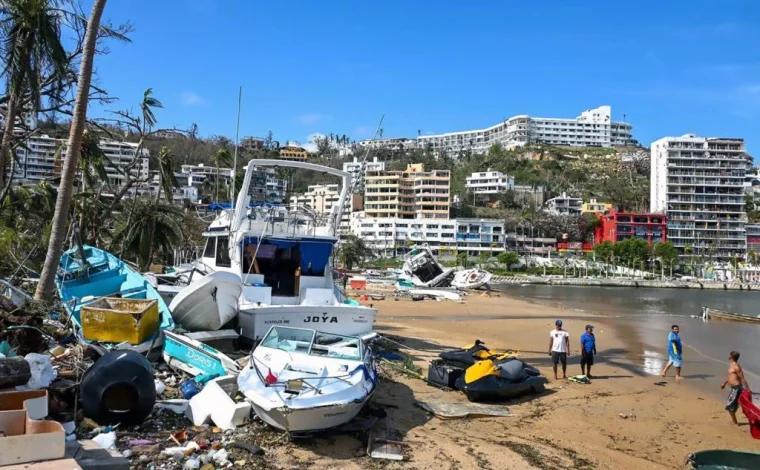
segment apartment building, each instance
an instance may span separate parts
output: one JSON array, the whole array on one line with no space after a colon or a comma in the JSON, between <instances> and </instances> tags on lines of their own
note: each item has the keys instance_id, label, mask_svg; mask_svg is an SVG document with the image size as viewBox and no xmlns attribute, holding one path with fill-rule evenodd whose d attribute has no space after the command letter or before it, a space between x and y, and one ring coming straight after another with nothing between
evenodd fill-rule
<instances>
[{"instance_id":1,"label":"apartment building","mask_svg":"<svg viewBox=\"0 0 760 470\"><path fill-rule=\"evenodd\" d=\"M493 144L499 144L509 149L530 144L547 144L584 147L612 147L632 144L632 126L624 122L616 122L611 120L611 107L607 105L584 111L575 119L561 118L545 118L522 115L515 116L488 128L434 135L425 135L417 138L417 147L428 148L440 153L454 154L468 150L479 153L485 153Z\"/></svg>"},{"instance_id":2,"label":"apartment building","mask_svg":"<svg viewBox=\"0 0 760 470\"><path fill-rule=\"evenodd\" d=\"M188 185L192 186L201 185L207 180L214 181L218 175L221 184L225 185L229 184L233 170L230 168L219 167L218 172L216 166L207 166L202 163L197 165L192 165L186 164L181 166L181 173L187 176L188 180Z\"/></svg>"},{"instance_id":3,"label":"apartment building","mask_svg":"<svg viewBox=\"0 0 760 470\"><path fill-rule=\"evenodd\" d=\"M19 184L36 184L43 180L54 178L60 176L66 149L66 140L53 138L46 135L33 135L27 139L23 145L17 147L16 152L18 163L14 171L14 183ZM112 165L104 166L111 186L118 187L124 184L126 177L122 173L130 165L129 175L147 181L149 174L149 153L147 149L143 148L135 163L137 144L133 143L101 139L99 145L105 156L111 161Z\"/></svg>"},{"instance_id":4,"label":"apartment building","mask_svg":"<svg viewBox=\"0 0 760 470\"><path fill-rule=\"evenodd\" d=\"M241 139L240 143L240 147L245 150L253 151L256 150L261 150L264 148L265 140L264 138L249 136Z\"/></svg>"},{"instance_id":5,"label":"apartment building","mask_svg":"<svg viewBox=\"0 0 760 470\"><path fill-rule=\"evenodd\" d=\"M450 200L450 170L438 170L426 171L423 164L411 164L403 171L367 170L365 176L365 211L368 218L434 219L445 219L449 218Z\"/></svg>"},{"instance_id":6,"label":"apartment building","mask_svg":"<svg viewBox=\"0 0 760 470\"><path fill-rule=\"evenodd\" d=\"M384 139L367 139L359 142L359 146L363 148L378 149L384 149L396 151L410 150L418 147L418 142L416 139L406 138L390 138Z\"/></svg>"},{"instance_id":7,"label":"apartment building","mask_svg":"<svg viewBox=\"0 0 760 470\"><path fill-rule=\"evenodd\" d=\"M753 252L757 255L760 255L760 224L746 224L745 228L746 230L747 253ZM750 259L749 261L753 262L755 261Z\"/></svg>"},{"instance_id":8,"label":"apartment building","mask_svg":"<svg viewBox=\"0 0 760 470\"><path fill-rule=\"evenodd\" d=\"M498 194L508 190L514 189L514 177L489 169L484 172L475 172L466 178L466 188L476 195L487 195Z\"/></svg>"},{"instance_id":9,"label":"apartment building","mask_svg":"<svg viewBox=\"0 0 760 470\"><path fill-rule=\"evenodd\" d=\"M544 205L546 196L546 192L544 186L520 185L514 185L512 189L514 192L516 202L528 206L540 207Z\"/></svg>"},{"instance_id":10,"label":"apartment building","mask_svg":"<svg viewBox=\"0 0 760 470\"><path fill-rule=\"evenodd\" d=\"M286 160L301 161L306 161L309 157L309 152L303 148L299 146L288 144L288 145L279 149L280 159Z\"/></svg>"},{"instance_id":11,"label":"apartment building","mask_svg":"<svg viewBox=\"0 0 760 470\"><path fill-rule=\"evenodd\" d=\"M708 138L688 134L678 137L665 137L651 143L650 211L667 215L668 239L682 251L689 245L694 256L706 255L727 259L736 256L745 257L746 251L745 179L752 162L745 150L744 140L736 138Z\"/></svg>"},{"instance_id":12,"label":"apartment building","mask_svg":"<svg viewBox=\"0 0 760 470\"><path fill-rule=\"evenodd\" d=\"M612 210L614 206L610 203L599 202L595 199L592 199L588 202L584 202L581 207L581 214L591 213L594 214L601 214L607 211Z\"/></svg>"},{"instance_id":13,"label":"apartment building","mask_svg":"<svg viewBox=\"0 0 760 470\"><path fill-rule=\"evenodd\" d=\"M330 213L334 206L338 205L340 198L340 189L339 184L329 184L325 185L309 185L305 194L290 196L290 210L294 212L299 206L310 208L316 212L324 214Z\"/></svg>"},{"instance_id":14,"label":"apartment building","mask_svg":"<svg viewBox=\"0 0 760 470\"><path fill-rule=\"evenodd\" d=\"M18 116L16 117L14 131L14 135L22 135L25 130L32 130L38 128L38 121L36 113L27 112L23 112ZM0 104L0 129L4 129L8 107L7 103Z\"/></svg>"},{"instance_id":15,"label":"apartment building","mask_svg":"<svg viewBox=\"0 0 760 470\"><path fill-rule=\"evenodd\" d=\"M354 193L361 193L364 189L364 179L367 171L385 171L385 162L379 161L377 157L374 157L372 161L365 162L354 157L352 162L343 162L343 171L349 173L351 176Z\"/></svg>"},{"instance_id":16,"label":"apartment building","mask_svg":"<svg viewBox=\"0 0 760 470\"><path fill-rule=\"evenodd\" d=\"M628 239L633 238L645 240L650 244L667 241L667 226L666 217L662 214L615 212L614 211L599 216L600 223L595 229L594 243L597 244L607 241L614 243Z\"/></svg>"},{"instance_id":17,"label":"apartment building","mask_svg":"<svg viewBox=\"0 0 760 470\"><path fill-rule=\"evenodd\" d=\"M572 215L580 215L583 202L581 198L572 197L563 192L561 195L554 198L549 199L546 203L545 211L555 215L563 215L567 216Z\"/></svg>"},{"instance_id":18,"label":"apartment building","mask_svg":"<svg viewBox=\"0 0 760 470\"><path fill-rule=\"evenodd\" d=\"M456 239L458 253L464 252L471 256L478 256L485 251L493 256L504 251L505 241L505 224L504 220L491 219L459 218L454 220L457 228Z\"/></svg>"}]
</instances>

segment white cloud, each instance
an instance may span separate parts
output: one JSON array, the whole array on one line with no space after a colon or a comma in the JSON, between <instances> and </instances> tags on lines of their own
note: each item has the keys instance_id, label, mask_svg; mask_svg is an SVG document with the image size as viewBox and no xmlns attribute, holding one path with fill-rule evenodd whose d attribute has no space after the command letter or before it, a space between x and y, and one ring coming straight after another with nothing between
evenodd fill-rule
<instances>
[{"instance_id":1,"label":"white cloud","mask_svg":"<svg viewBox=\"0 0 760 470\"><path fill-rule=\"evenodd\" d=\"M324 120L325 116L320 113L305 113L295 117L294 120L298 123L305 125L311 125L315 124Z\"/></svg>"},{"instance_id":2,"label":"white cloud","mask_svg":"<svg viewBox=\"0 0 760 470\"><path fill-rule=\"evenodd\" d=\"M360 126L355 129L354 134L355 139L359 140L363 138L372 137L373 134L375 130L373 127L369 126Z\"/></svg>"},{"instance_id":3,"label":"white cloud","mask_svg":"<svg viewBox=\"0 0 760 470\"><path fill-rule=\"evenodd\" d=\"M191 91L187 91L182 93L181 98L182 104L185 106L193 106L205 104L206 100L199 94L195 92Z\"/></svg>"}]
</instances>

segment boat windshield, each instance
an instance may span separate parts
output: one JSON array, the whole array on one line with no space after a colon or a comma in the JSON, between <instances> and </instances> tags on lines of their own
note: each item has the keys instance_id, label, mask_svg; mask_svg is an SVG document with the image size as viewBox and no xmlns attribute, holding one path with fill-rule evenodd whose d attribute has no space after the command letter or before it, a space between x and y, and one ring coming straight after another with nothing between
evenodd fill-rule
<instances>
[{"instance_id":1,"label":"boat windshield","mask_svg":"<svg viewBox=\"0 0 760 470\"><path fill-rule=\"evenodd\" d=\"M263 340L260 346L291 352L298 352L316 356L341 359L362 361L364 347L360 338L317 332L312 330L283 327L273 327Z\"/></svg>"}]
</instances>

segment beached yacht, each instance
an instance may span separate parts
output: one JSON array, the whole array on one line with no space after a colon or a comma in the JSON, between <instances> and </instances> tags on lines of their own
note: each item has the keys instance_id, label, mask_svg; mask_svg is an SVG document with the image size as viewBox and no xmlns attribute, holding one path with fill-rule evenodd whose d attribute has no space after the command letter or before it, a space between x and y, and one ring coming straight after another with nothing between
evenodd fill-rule
<instances>
[{"instance_id":1,"label":"beached yacht","mask_svg":"<svg viewBox=\"0 0 760 470\"><path fill-rule=\"evenodd\" d=\"M417 245L412 247L410 251L405 258L403 268L403 275L398 277L408 280L416 287L453 287L459 289L477 289L487 284L492 277L491 273L478 269L467 269L456 271L451 268L445 268L437 261L431 249L425 245Z\"/></svg>"},{"instance_id":2,"label":"beached yacht","mask_svg":"<svg viewBox=\"0 0 760 470\"><path fill-rule=\"evenodd\" d=\"M216 271L228 271L240 277L243 290L239 297L237 323L239 331L243 336L256 340L261 339L273 325L315 329L325 333L353 336L361 336L372 332L376 310L346 299L334 282L330 260L339 239L338 228L343 211L350 195L351 179L350 174L333 168L302 162L278 160L252 160L247 167L244 181L234 208L220 213L204 234L205 246L200 262ZM299 207L294 211L280 205L252 204L249 188L260 167L287 167L335 175L343 179L340 198L329 213L318 213L307 207Z\"/></svg>"}]
</instances>

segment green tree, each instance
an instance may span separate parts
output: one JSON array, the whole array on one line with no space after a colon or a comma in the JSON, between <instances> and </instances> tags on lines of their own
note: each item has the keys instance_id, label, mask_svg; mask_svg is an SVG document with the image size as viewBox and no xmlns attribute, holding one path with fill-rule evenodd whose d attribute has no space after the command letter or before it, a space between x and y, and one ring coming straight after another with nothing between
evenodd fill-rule
<instances>
[{"instance_id":1,"label":"green tree","mask_svg":"<svg viewBox=\"0 0 760 470\"><path fill-rule=\"evenodd\" d=\"M31 112L36 112L41 107L41 72L53 68L59 84L66 73L68 58L61 41L61 25L62 17L57 8L57 0L5 0L0 3L0 14L2 18L0 29L3 37L2 58L5 65L3 71L7 91L9 96L0 152L0 187L5 187L6 178L11 179L14 159L11 151L15 121L22 109L21 102L24 96L28 94ZM11 173L6 176L5 171L7 162L11 162Z\"/></svg>"},{"instance_id":2,"label":"green tree","mask_svg":"<svg viewBox=\"0 0 760 470\"><path fill-rule=\"evenodd\" d=\"M363 239L354 235L349 235L345 241L339 246L339 258L342 265L347 269L353 269L354 265L362 265L366 259L371 258L374 254L373 250L366 245Z\"/></svg>"},{"instance_id":3,"label":"green tree","mask_svg":"<svg viewBox=\"0 0 760 470\"><path fill-rule=\"evenodd\" d=\"M456 257L458 265L462 266L463 268L467 268L468 258L468 256L466 252L459 252Z\"/></svg>"},{"instance_id":4,"label":"green tree","mask_svg":"<svg viewBox=\"0 0 760 470\"><path fill-rule=\"evenodd\" d=\"M519 262L519 257L516 252L510 251L505 251L498 254L497 258L500 263L504 264L505 268L505 271L508 271L511 267Z\"/></svg>"},{"instance_id":5,"label":"green tree","mask_svg":"<svg viewBox=\"0 0 760 470\"><path fill-rule=\"evenodd\" d=\"M661 276L664 277L664 265L668 265L670 268L670 277L672 277L673 264L678 260L678 249L669 241L654 244L653 249L654 256L659 259L661 270Z\"/></svg>"},{"instance_id":6,"label":"green tree","mask_svg":"<svg viewBox=\"0 0 760 470\"><path fill-rule=\"evenodd\" d=\"M594 253L597 259L601 262L605 263L605 275L609 276L608 264L613 263L614 254L615 250L615 245L611 241L607 240L594 246Z\"/></svg>"},{"instance_id":7,"label":"green tree","mask_svg":"<svg viewBox=\"0 0 760 470\"><path fill-rule=\"evenodd\" d=\"M231 167L233 166L233 156L227 147L223 147L218 149L214 156L214 164L216 168L215 195L215 202L219 202L219 193L220 167L224 166ZM235 187L237 188L241 187L236 184Z\"/></svg>"},{"instance_id":8,"label":"green tree","mask_svg":"<svg viewBox=\"0 0 760 470\"><path fill-rule=\"evenodd\" d=\"M757 264L758 258L758 254L756 251L752 250L751 249L748 253L748 259L755 267Z\"/></svg>"},{"instance_id":9,"label":"green tree","mask_svg":"<svg viewBox=\"0 0 760 470\"><path fill-rule=\"evenodd\" d=\"M135 203L130 217L117 217L111 247L124 246L123 257L136 256L141 267L150 266L153 257L154 251L159 250L165 255L173 252L173 247L182 241L183 237L182 227L183 221L183 211L175 206L158 202L150 198L135 198Z\"/></svg>"},{"instance_id":10,"label":"green tree","mask_svg":"<svg viewBox=\"0 0 760 470\"><path fill-rule=\"evenodd\" d=\"M60 182L47 253L34 298L40 300L51 298L55 287L55 278L66 235L66 230L73 185L78 164L81 143L87 119L87 111L96 45L101 18L106 4L106 0L94 0L87 26L82 57L77 85L77 93L67 146L67 150ZM13 121L9 114L8 121Z\"/></svg>"}]
</instances>

